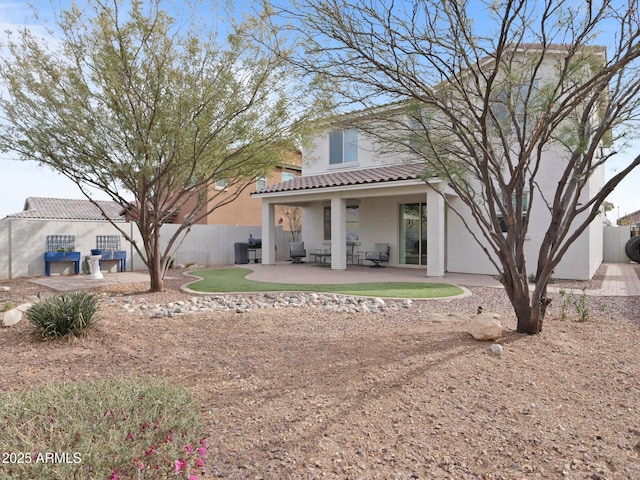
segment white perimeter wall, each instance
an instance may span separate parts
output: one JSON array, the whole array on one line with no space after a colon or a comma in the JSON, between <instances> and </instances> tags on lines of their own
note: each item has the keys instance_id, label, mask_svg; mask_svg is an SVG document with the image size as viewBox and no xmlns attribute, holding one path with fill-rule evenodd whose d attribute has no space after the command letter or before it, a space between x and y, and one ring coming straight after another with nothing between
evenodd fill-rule
<instances>
[{"instance_id":1,"label":"white perimeter wall","mask_svg":"<svg viewBox=\"0 0 640 480\"><path fill-rule=\"evenodd\" d=\"M604 261L612 263L628 263L632 261L627 256L625 252L625 246L631 237L630 234L630 229L627 225L622 227L604 227Z\"/></svg>"},{"instance_id":2,"label":"white perimeter wall","mask_svg":"<svg viewBox=\"0 0 640 480\"><path fill-rule=\"evenodd\" d=\"M81 252L83 259L96 244L96 235L121 235L109 222L35 220L31 219L3 218L0 222L0 279L45 275L44 255L47 235L76 235L76 250ZM259 238L261 234L261 227L244 227L221 225L195 225L174 256L177 263L196 263L203 266L224 265L233 265L235 258L234 243L247 241L249 234ZM121 238L121 248L127 251L127 270L146 270L143 261L128 242ZM278 227L278 260L288 260L288 247L290 232L284 232L282 227ZM69 262L51 262L51 275L65 275L73 273L73 265ZM161 241L163 249L167 245L169 238L177 229L179 225L164 225L162 230ZM141 245L141 239L134 223L122 223L122 227L131 234ZM117 261L103 261L103 271L116 272ZM258 259L262 255L258 249Z\"/></svg>"},{"instance_id":3,"label":"white perimeter wall","mask_svg":"<svg viewBox=\"0 0 640 480\"><path fill-rule=\"evenodd\" d=\"M112 225L107 222L37 220L27 219L5 218L0 221L0 278L11 278L44 275L45 264L43 259L46 248L46 236L51 235L76 235L76 251L80 251L82 256L89 255L91 249L96 247L96 235L121 235ZM132 253L131 246L121 237L121 249L127 251L127 269L135 268L140 269L143 265L138 255ZM73 274L73 264L69 262L51 262L51 274ZM103 271L116 271L117 261L103 262ZM131 232L132 224L123 223L121 227Z\"/></svg>"}]
</instances>

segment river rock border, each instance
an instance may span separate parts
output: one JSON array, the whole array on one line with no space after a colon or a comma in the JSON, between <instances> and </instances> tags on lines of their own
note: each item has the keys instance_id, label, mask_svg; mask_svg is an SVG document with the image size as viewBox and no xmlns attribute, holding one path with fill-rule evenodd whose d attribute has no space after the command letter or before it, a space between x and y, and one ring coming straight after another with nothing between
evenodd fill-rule
<instances>
[{"instance_id":1,"label":"river rock border","mask_svg":"<svg viewBox=\"0 0 640 480\"><path fill-rule=\"evenodd\" d=\"M143 298L125 298L123 308L127 313L159 318L188 314L221 311L231 311L237 313L244 313L250 310L263 309L306 308L316 308L334 312L355 313L383 313L389 311L396 311L410 308L414 302L410 299L402 299L392 300L388 299L331 294L278 292L278 293L243 294L195 296L187 300L174 301L164 304L151 304ZM110 303L115 304L117 300L111 298Z\"/></svg>"}]
</instances>

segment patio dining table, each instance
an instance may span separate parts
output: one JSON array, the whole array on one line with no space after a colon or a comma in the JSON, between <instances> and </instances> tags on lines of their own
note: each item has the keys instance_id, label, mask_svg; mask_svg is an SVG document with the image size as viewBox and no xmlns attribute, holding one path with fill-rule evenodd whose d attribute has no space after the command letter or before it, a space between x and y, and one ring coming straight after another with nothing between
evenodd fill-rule
<instances>
[{"instance_id":1,"label":"patio dining table","mask_svg":"<svg viewBox=\"0 0 640 480\"><path fill-rule=\"evenodd\" d=\"M330 250L324 250L318 249L314 252L310 253L310 256L313 262L318 263L327 263L331 258L331 254Z\"/></svg>"},{"instance_id":2,"label":"patio dining table","mask_svg":"<svg viewBox=\"0 0 640 480\"><path fill-rule=\"evenodd\" d=\"M347 263L351 262L350 263L358 265L362 263L363 252L355 251L355 247L360 244L351 241L347 243ZM310 253L309 255L313 263L327 263L331 261L331 248L325 248L323 249L315 249L315 251Z\"/></svg>"}]
</instances>

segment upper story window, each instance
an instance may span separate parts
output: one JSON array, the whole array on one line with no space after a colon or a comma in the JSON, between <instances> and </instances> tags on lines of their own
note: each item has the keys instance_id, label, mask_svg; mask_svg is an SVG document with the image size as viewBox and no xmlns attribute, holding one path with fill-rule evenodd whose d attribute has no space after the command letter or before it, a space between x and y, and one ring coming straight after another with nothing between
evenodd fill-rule
<instances>
[{"instance_id":1,"label":"upper story window","mask_svg":"<svg viewBox=\"0 0 640 480\"><path fill-rule=\"evenodd\" d=\"M282 177L281 175L282 182L283 182L294 179L296 176L294 173L290 172L282 172Z\"/></svg>"},{"instance_id":2,"label":"upper story window","mask_svg":"<svg viewBox=\"0 0 640 480\"><path fill-rule=\"evenodd\" d=\"M336 165L348 163L357 162L358 158L358 137L357 130L353 129L342 130L332 131L330 134L330 165Z\"/></svg>"},{"instance_id":3,"label":"upper story window","mask_svg":"<svg viewBox=\"0 0 640 480\"><path fill-rule=\"evenodd\" d=\"M267 185L267 181L266 177L261 177L257 179L256 184L256 190L260 190L265 188Z\"/></svg>"},{"instance_id":4,"label":"upper story window","mask_svg":"<svg viewBox=\"0 0 640 480\"><path fill-rule=\"evenodd\" d=\"M228 181L225 179L218 179L217 181L216 179L215 185L216 189L222 190L228 187Z\"/></svg>"},{"instance_id":5,"label":"upper story window","mask_svg":"<svg viewBox=\"0 0 640 480\"><path fill-rule=\"evenodd\" d=\"M509 131L514 128L512 121L516 121L522 130L525 126L525 119L527 116L531 118L539 114L538 98L539 86L539 81L536 80L530 83L510 85L507 89L498 89L492 92L493 100L492 108L495 119L498 125L493 125L494 130L500 127Z\"/></svg>"}]
</instances>

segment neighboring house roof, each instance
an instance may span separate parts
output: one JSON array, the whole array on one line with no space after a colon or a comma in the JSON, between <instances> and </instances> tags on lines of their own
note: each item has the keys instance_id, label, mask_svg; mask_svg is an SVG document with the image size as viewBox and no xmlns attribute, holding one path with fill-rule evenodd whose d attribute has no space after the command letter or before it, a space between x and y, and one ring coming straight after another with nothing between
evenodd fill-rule
<instances>
[{"instance_id":1,"label":"neighboring house roof","mask_svg":"<svg viewBox=\"0 0 640 480\"><path fill-rule=\"evenodd\" d=\"M25 202L24 211L8 215L8 218L25 218L36 219L69 220L105 221L105 218L97 207L88 200L33 197L28 197ZM111 201L96 201L100 206L111 219L123 221L126 219L119 214L122 210L122 206L115 202Z\"/></svg>"},{"instance_id":2,"label":"neighboring house roof","mask_svg":"<svg viewBox=\"0 0 640 480\"><path fill-rule=\"evenodd\" d=\"M624 216L617 219L617 224L621 226L624 226L636 224L640 224L640 210L639 210Z\"/></svg>"},{"instance_id":3,"label":"neighboring house roof","mask_svg":"<svg viewBox=\"0 0 640 480\"><path fill-rule=\"evenodd\" d=\"M292 170L301 172L302 170L302 166L297 164L289 163L285 163L277 165L278 168Z\"/></svg>"},{"instance_id":4,"label":"neighboring house roof","mask_svg":"<svg viewBox=\"0 0 640 480\"><path fill-rule=\"evenodd\" d=\"M408 164L406 165L395 165L322 174L302 176L283 182L266 187L256 192L258 194L288 192L343 186L380 183L404 180L419 180L422 176L424 172L424 164Z\"/></svg>"}]
</instances>

